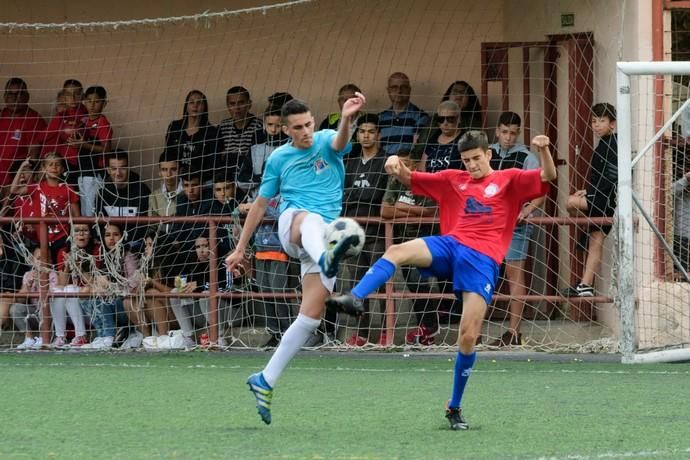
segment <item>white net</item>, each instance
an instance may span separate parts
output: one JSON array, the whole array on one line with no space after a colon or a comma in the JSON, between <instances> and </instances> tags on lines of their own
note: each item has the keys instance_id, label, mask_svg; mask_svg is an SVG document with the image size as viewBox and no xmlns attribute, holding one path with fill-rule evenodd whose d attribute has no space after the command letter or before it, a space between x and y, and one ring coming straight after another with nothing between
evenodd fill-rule
<instances>
[{"instance_id":1,"label":"white net","mask_svg":"<svg viewBox=\"0 0 690 460\"><path fill-rule=\"evenodd\" d=\"M484 329L483 346L516 344L539 350L613 351L617 349L613 269L615 232L603 240L601 263L587 263L593 229L612 223L608 210L598 222L565 208L570 194L601 185L591 183L597 167L590 166L598 141L591 128L591 106L598 102L614 102L614 64L631 48L624 47L627 19L646 12L645 7L625 1L525 1L518 16L513 2L345 1L298 1L267 5L251 2L250 9L124 21L95 18L63 24L6 21L1 25L0 78L9 83L5 90L6 111L27 104L38 113L3 114L4 214L14 222L3 227L5 294L20 289L27 254L40 242L40 226L28 217L69 216L72 205L90 219L72 219L72 225L49 224L48 240L60 283L53 303L69 305L66 315L54 307L52 330L42 331L45 340L85 333L89 342L101 337L156 337L143 342L150 347L208 345L253 347L276 343L298 311L300 266L280 249L272 213L254 236L251 252L252 268L246 276L229 280L221 259L235 246L244 215L256 194L266 156L287 140L276 127L278 110L288 95L307 101L320 128L338 127L338 104L358 87L367 95L366 117L355 127L355 150L347 164L343 213L366 223L367 243L362 254L344 265L338 290L350 288L391 243L438 232L433 205L389 182L381 166L388 153L410 150L412 159L429 172L459 166L454 148L459 134L471 128L485 129L491 141L501 144L496 128L502 113L510 111L518 115L520 130L495 150L494 167L531 167L530 139L538 133L550 136L560 176L544 202L534 202L529 225L520 228L524 248L505 266ZM322 327L309 345L451 347L455 341L461 305L454 301L450 283L419 279L418 271L403 269L369 303L370 313L360 320L326 311ZM45 182L52 173L52 151L66 159L66 176ZM3 328L12 328L10 307L17 299L2 299ZM406 92L420 112L388 110L406 103ZM574 288L579 284L592 286L592 298ZM150 215L149 221L111 219ZM20 330L6 346L22 343ZM159 220L168 216L189 217L184 221ZM85 319L82 331L78 314L80 306Z\"/></svg>"}]
</instances>

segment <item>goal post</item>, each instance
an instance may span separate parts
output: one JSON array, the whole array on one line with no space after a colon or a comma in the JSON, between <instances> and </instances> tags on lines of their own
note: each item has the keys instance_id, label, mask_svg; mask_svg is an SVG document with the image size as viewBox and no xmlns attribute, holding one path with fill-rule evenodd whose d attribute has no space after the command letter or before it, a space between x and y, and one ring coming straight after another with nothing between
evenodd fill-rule
<instances>
[{"instance_id":1,"label":"goal post","mask_svg":"<svg viewBox=\"0 0 690 460\"><path fill-rule=\"evenodd\" d=\"M668 184L676 178L666 178L662 160L666 154L664 137L668 135L682 112L690 107L690 97L673 109L675 92L657 91L673 85L672 77L690 75L690 62L617 62L618 150L618 274L616 303L620 310L620 340L623 363L677 362L690 360L690 342L688 322L690 299L687 288L688 274L672 248L658 224L665 228L664 215L645 209L650 202L649 196L662 196ZM670 259L674 272L680 272L685 283L678 283L672 274L669 280L665 273L657 273L655 265L664 263L659 257ZM651 268L646 257L653 246L661 246L660 251L651 250ZM666 204L658 201L653 206ZM654 91L645 92L650 86ZM644 226L648 231L639 230Z\"/></svg>"}]
</instances>

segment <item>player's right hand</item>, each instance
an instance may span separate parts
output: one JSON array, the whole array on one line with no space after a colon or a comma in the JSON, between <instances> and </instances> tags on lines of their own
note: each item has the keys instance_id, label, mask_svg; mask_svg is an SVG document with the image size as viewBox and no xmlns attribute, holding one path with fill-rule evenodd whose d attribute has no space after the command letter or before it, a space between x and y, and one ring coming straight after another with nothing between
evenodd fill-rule
<instances>
[{"instance_id":1,"label":"player's right hand","mask_svg":"<svg viewBox=\"0 0 690 460\"><path fill-rule=\"evenodd\" d=\"M225 258L225 264L228 270L236 276L241 276L241 271L245 267L243 266L244 258L244 252L237 249L236 249Z\"/></svg>"}]
</instances>

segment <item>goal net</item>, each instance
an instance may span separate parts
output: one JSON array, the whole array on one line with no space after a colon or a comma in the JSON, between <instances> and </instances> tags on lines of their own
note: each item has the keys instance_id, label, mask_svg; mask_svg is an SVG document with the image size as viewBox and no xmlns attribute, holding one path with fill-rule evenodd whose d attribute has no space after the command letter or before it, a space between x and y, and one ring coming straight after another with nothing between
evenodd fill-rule
<instances>
[{"instance_id":1,"label":"goal net","mask_svg":"<svg viewBox=\"0 0 690 460\"><path fill-rule=\"evenodd\" d=\"M318 130L339 127L339 105L358 89L367 95L367 105L353 129L353 153L347 158L343 212L366 226L367 242L362 255L343 264L336 290L348 290L390 244L439 232L433 204L389 181L381 167L388 154L408 152L415 167L431 172L461 166L455 148L459 134L471 129L484 129L494 149L493 168L536 167L529 143L536 134L548 134L560 176L543 202L528 203L483 326L481 347L558 351L618 352L621 328L616 300L618 234L614 200L597 213L568 210L569 196L582 190L612 198L611 191L591 178L602 176L595 160L600 138L592 131L592 105L601 102L615 104L615 62L637 51L623 39L634 30L627 19L648 14L645 6L623 1L539 1L511 2L314 1L300 0L281 3L250 1L248 9L215 12L159 11L156 19L113 20L97 9L81 19L78 12L65 23L49 15L33 24L7 15L0 25L0 78L5 82L2 127L3 218L2 347L64 341L84 335L86 342L113 337L116 344L163 348L274 346L299 310L299 264L285 255L278 241L275 209L271 208L250 243L247 272L237 278L227 272L222 261L237 242L248 208L256 197L267 156L287 140L280 128L280 108L291 96L308 102ZM362 320L326 311L320 330L306 346L354 349L454 347L462 308L446 280L421 279L415 270L399 269L392 281L368 301L369 312ZM670 152L659 159L657 175L645 177L649 200L660 194L667 222L662 233L672 241L672 179L674 171ZM650 243L646 253L657 271L664 268L664 288L681 300L686 286L671 280L669 260ZM687 313L643 317L676 324L687 333ZM598 265L587 259L598 231L601 256ZM641 123L653 114L635 106Z\"/></svg>"}]
</instances>

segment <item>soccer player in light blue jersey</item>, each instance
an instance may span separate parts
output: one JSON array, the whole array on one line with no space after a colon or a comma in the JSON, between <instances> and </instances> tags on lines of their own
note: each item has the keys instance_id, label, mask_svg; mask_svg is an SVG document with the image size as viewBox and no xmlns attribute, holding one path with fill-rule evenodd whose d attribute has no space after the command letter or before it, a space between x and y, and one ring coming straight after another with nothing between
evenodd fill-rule
<instances>
[{"instance_id":1,"label":"soccer player in light blue jersey","mask_svg":"<svg viewBox=\"0 0 690 460\"><path fill-rule=\"evenodd\" d=\"M352 149L350 144L352 117L359 113L365 103L365 96L358 92L342 106L342 120L337 131L325 129L314 133L314 118L306 104L298 100L291 100L282 107L281 114L283 131L291 138L290 142L276 149L267 160L259 193L247 216L236 249L225 259L228 269L234 271L242 269L246 250L251 236L263 219L269 200L280 193L281 199L279 225L279 236L285 252L301 261L302 297L299 315L285 333L278 347L263 370L250 376L247 383L256 400L256 406L261 419L267 424L271 423L271 401L275 384L289 362L319 326L326 299L333 290L339 262L345 253L354 243L354 239L346 238L334 247L327 250L324 241L325 226L340 215L342 202L345 172L343 158ZM346 313L362 314L359 308Z\"/></svg>"}]
</instances>

